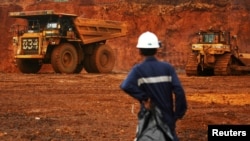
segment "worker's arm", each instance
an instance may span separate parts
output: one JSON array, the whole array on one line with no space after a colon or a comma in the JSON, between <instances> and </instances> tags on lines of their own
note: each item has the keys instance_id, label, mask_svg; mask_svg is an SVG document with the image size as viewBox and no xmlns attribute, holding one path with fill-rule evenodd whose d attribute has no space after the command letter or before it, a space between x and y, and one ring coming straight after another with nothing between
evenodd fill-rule
<instances>
[{"instance_id":1,"label":"worker's arm","mask_svg":"<svg viewBox=\"0 0 250 141\"><path fill-rule=\"evenodd\" d=\"M122 83L120 86L120 88L126 92L128 94L136 99L140 101L144 101L148 99L148 97L146 93L145 93L139 88L138 83L138 75L134 67L130 72L127 77Z\"/></svg>"}]
</instances>

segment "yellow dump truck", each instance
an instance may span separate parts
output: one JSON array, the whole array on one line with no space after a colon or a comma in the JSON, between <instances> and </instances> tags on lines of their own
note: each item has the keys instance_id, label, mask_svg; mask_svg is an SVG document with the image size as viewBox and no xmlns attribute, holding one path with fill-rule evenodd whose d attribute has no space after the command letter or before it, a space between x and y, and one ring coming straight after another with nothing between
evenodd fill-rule
<instances>
[{"instance_id":1,"label":"yellow dump truck","mask_svg":"<svg viewBox=\"0 0 250 141\"><path fill-rule=\"evenodd\" d=\"M56 73L80 73L83 68L89 73L108 73L112 71L115 63L115 56L114 52L110 46L105 43L109 39L126 36L127 28L125 23L118 21L104 20L81 18L74 14L56 13L52 10L44 10L40 11L9 12L9 16L13 18L19 18L24 19L26 23L25 25L15 24L10 27L13 34L13 38L14 56L16 65L22 73L38 73L40 70L43 64L51 64Z\"/></svg>"}]
</instances>

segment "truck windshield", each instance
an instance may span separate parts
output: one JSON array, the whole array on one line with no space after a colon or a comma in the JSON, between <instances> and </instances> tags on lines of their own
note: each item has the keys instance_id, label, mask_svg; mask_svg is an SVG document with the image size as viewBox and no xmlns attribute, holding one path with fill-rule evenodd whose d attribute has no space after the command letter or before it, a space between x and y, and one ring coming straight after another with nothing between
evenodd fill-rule
<instances>
[{"instance_id":1,"label":"truck windshield","mask_svg":"<svg viewBox=\"0 0 250 141\"><path fill-rule=\"evenodd\" d=\"M58 23L48 23L46 28L49 29L53 29L58 28Z\"/></svg>"}]
</instances>

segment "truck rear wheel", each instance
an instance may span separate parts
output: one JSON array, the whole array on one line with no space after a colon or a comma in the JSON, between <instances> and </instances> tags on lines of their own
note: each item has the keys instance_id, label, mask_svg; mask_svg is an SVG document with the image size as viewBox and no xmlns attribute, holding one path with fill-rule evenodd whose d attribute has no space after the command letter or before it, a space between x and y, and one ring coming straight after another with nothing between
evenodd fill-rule
<instances>
[{"instance_id":1,"label":"truck rear wheel","mask_svg":"<svg viewBox=\"0 0 250 141\"><path fill-rule=\"evenodd\" d=\"M65 43L58 46L53 50L51 59L51 63L53 68L56 73L75 73L76 67L77 69L78 57L77 52L74 46L68 43Z\"/></svg>"},{"instance_id":2,"label":"truck rear wheel","mask_svg":"<svg viewBox=\"0 0 250 141\"><path fill-rule=\"evenodd\" d=\"M84 66L84 60L83 62L84 58L84 55L83 50L81 47L77 49L78 57L79 60L76 68L74 72L75 73L81 73L82 70Z\"/></svg>"},{"instance_id":3,"label":"truck rear wheel","mask_svg":"<svg viewBox=\"0 0 250 141\"><path fill-rule=\"evenodd\" d=\"M115 56L113 50L108 45L104 44L101 45L95 48L94 53L91 57L90 62L91 70L97 73L110 73L113 69L115 62Z\"/></svg>"},{"instance_id":4,"label":"truck rear wheel","mask_svg":"<svg viewBox=\"0 0 250 141\"><path fill-rule=\"evenodd\" d=\"M17 66L22 73L35 73L39 72L40 68L41 70L42 65L39 61L38 59L16 59Z\"/></svg>"}]
</instances>

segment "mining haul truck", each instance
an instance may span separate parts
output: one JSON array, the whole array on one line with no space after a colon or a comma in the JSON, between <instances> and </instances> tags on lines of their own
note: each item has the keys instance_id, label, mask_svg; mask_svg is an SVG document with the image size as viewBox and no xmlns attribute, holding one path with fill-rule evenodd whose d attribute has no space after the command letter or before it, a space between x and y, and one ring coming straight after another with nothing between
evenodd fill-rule
<instances>
[{"instance_id":1,"label":"mining haul truck","mask_svg":"<svg viewBox=\"0 0 250 141\"><path fill-rule=\"evenodd\" d=\"M55 73L80 73L83 68L89 73L108 73L112 72L115 62L115 55L113 49L105 42L109 39L126 36L127 32L126 23L119 21L103 20L83 18L74 14L56 13L52 10L44 10L40 11L9 12L9 16L13 18L19 18L24 19L25 25L15 24L10 27L13 34L14 58L16 65L22 73L38 73L43 64L51 64Z\"/></svg>"},{"instance_id":2,"label":"mining haul truck","mask_svg":"<svg viewBox=\"0 0 250 141\"><path fill-rule=\"evenodd\" d=\"M243 52L237 45L237 36L232 36L231 38L230 32L227 32L219 30L209 30L207 31L202 31L198 32L198 43L192 44L192 52L188 59L185 67L186 75L191 76L218 76L237 75L248 74L250 71L250 53Z\"/></svg>"}]
</instances>

